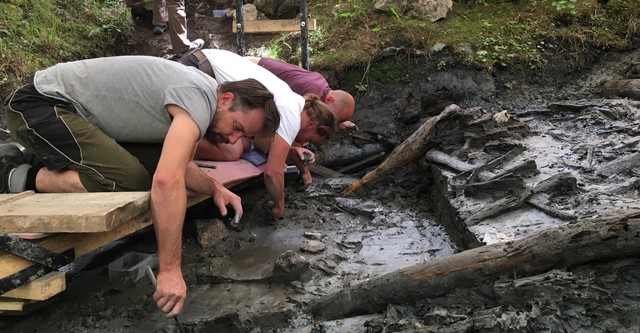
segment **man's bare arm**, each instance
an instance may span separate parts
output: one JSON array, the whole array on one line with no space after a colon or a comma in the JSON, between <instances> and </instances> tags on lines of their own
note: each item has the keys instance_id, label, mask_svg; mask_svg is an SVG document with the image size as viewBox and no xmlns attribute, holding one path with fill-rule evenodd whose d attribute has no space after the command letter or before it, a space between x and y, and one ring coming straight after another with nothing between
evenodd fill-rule
<instances>
[{"instance_id":1,"label":"man's bare arm","mask_svg":"<svg viewBox=\"0 0 640 333\"><path fill-rule=\"evenodd\" d=\"M290 146L283 138L276 134L270 147L266 168L264 174L264 179L267 190L270 195L274 205L271 212L273 218L278 219L282 217L284 213L284 168L289 151Z\"/></svg>"},{"instance_id":2,"label":"man's bare arm","mask_svg":"<svg viewBox=\"0 0 640 333\"><path fill-rule=\"evenodd\" d=\"M182 229L186 208L186 192L185 181L186 169L193 154L193 148L199 133L197 126L184 110L176 106L169 106L168 110L174 118L166 136L158 165L152 181L151 198L151 211L158 244L159 265L158 282L156 290L153 297L159 308L170 316L175 316L182 310L186 296L186 285L181 270L181 251Z\"/></svg>"}]
</instances>

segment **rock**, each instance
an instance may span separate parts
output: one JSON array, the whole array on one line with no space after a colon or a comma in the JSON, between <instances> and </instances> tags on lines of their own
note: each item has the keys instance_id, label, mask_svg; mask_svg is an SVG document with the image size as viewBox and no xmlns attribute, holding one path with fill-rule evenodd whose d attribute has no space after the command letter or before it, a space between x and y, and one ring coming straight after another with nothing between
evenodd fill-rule
<instances>
[{"instance_id":1,"label":"rock","mask_svg":"<svg viewBox=\"0 0 640 333\"><path fill-rule=\"evenodd\" d=\"M326 246L325 244L319 241L315 240L311 240L301 247L301 251L312 253L317 253L321 252L325 250Z\"/></svg>"},{"instance_id":2,"label":"rock","mask_svg":"<svg viewBox=\"0 0 640 333\"><path fill-rule=\"evenodd\" d=\"M206 248L215 246L220 243L229 235L229 231L221 220L217 219L213 219L211 220L196 220L195 222L197 230L198 235L197 236L198 242L201 246Z\"/></svg>"},{"instance_id":3,"label":"rock","mask_svg":"<svg viewBox=\"0 0 640 333\"><path fill-rule=\"evenodd\" d=\"M317 240L321 239L322 235L322 233L318 232L305 232L304 235L304 237L312 240Z\"/></svg>"},{"instance_id":4,"label":"rock","mask_svg":"<svg viewBox=\"0 0 640 333\"><path fill-rule=\"evenodd\" d=\"M601 91L601 95L604 97L610 97L615 96L624 97L636 100L640 100L640 79L624 79L622 80L606 80L601 83L600 87Z\"/></svg>"},{"instance_id":5,"label":"rock","mask_svg":"<svg viewBox=\"0 0 640 333\"><path fill-rule=\"evenodd\" d=\"M242 6L242 9L243 21L253 21L258 20L258 11L255 5L251 4L246 4ZM235 20L235 9L232 14L233 19Z\"/></svg>"},{"instance_id":6,"label":"rock","mask_svg":"<svg viewBox=\"0 0 640 333\"><path fill-rule=\"evenodd\" d=\"M302 256L290 250L282 254L282 256L275 261L273 270L272 279L274 282L283 283L288 283L305 278L311 273L310 268L310 263Z\"/></svg>"},{"instance_id":7,"label":"rock","mask_svg":"<svg viewBox=\"0 0 640 333\"><path fill-rule=\"evenodd\" d=\"M254 3L258 10L266 15L270 19L288 19L295 18L300 12L300 2L295 0L256 0Z\"/></svg>"},{"instance_id":8,"label":"rock","mask_svg":"<svg viewBox=\"0 0 640 333\"><path fill-rule=\"evenodd\" d=\"M446 17L448 11L452 8L453 4L452 0L378 0L374 6L377 10L386 11L390 11L392 7L402 20L403 17L421 19L426 18L433 22L437 21Z\"/></svg>"}]
</instances>

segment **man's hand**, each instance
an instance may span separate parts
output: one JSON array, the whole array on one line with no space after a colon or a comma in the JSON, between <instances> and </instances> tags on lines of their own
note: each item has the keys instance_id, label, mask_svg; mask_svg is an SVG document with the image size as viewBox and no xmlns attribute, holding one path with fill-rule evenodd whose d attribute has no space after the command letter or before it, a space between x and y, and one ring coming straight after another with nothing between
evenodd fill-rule
<instances>
[{"instance_id":1,"label":"man's hand","mask_svg":"<svg viewBox=\"0 0 640 333\"><path fill-rule=\"evenodd\" d=\"M305 170L302 170L301 173L301 182L302 184L305 188L311 185L313 180L313 179L309 170L309 168L305 168Z\"/></svg>"},{"instance_id":2,"label":"man's hand","mask_svg":"<svg viewBox=\"0 0 640 333\"><path fill-rule=\"evenodd\" d=\"M159 272L157 278L157 288L153 295L153 299L160 310L166 313L167 317L173 317L177 315L182 311L186 297L186 284L180 270L172 270L174 271Z\"/></svg>"},{"instance_id":3,"label":"man's hand","mask_svg":"<svg viewBox=\"0 0 640 333\"><path fill-rule=\"evenodd\" d=\"M222 216L227 216L228 211L226 207L229 203L233 207L236 214L242 215L243 211L241 203L241 198L229 190L221 184L217 183L216 188L217 189L215 193L213 193L213 200L216 205L219 209Z\"/></svg>"},{"instance_id":4,"label":"man's hand","mask_svg":"<svg viewBox=\"0 0 640 333\"><path fill-rule=\"evenodd\" d=\"M292 146L290 149L290 153L289 157L294 161L295 165L298 159L302 164L307 165L311 165L309 164L315 163L315 154L311 151L305 148L298 146Z\"/></svg>"},{"instance_id":5,"label":"man's hand","mask_svg":"<svg viewBox=\"0 0 640 333\"><path fill-rule=\"evenodd\" d=\"M339 132L340 132L344 131L348 129L353 129L358 130L358 129L357 125L350 121L345 121L337 125L337 128Z\"/></svg>"}]
</instances>

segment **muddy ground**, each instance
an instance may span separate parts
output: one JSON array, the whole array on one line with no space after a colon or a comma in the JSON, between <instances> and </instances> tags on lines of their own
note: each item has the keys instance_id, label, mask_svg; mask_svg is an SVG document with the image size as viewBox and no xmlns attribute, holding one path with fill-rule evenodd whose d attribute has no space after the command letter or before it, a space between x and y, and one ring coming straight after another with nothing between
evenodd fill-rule
<instances>
[{"instance_id":1,"label":"muddy ground","mask_svg":"<svg viewBox=\"0 0 640 333\"><path fill-rule=\"evenodd\" d=\"M316 168L314 185L304 190L292 179L287 184L285 220L273 222L267 219L263 208L267 199L259 180L237 189L246 208L240 231L229 229L227 220L216 220L210 203L191 208L185 225L183 266L189 290L187 305L179 318L186 332L640 332L640 270L635 256L567 268L560 261L554 269L533 276L506 275L483 287L455 283L441 292L383 305L375 311L347 315L329 320L304 311L310 302L381 275L488 244L517 240L543 230L638 210L639 169L635 158L640 115L638 101L599 96L600 80L620 78L629 65L640 63L640 51L636 48L620 52L591 51L580 59L558 58L536 73L496 70L492 73L456 62L447 48L428 57L393 48L370 64L388 76L367 82L367 92L350 91L358 97L354 121L360 128L318 147L318 163L341 173ZM174 321L163 317L151 300L152 288L146 277L134 284L111 284L106 265L126 251L153 253L155 246L152 230L145 230L70 267L68 290L27 315L0 318L2 332L178 332ZM375 167L429 118L451 104L458 104L461 110L439 122L425 142L421 155L406 166L395 168L348 196L341 191ZM190 8L189 35L206 39L209 46L236 51L237 44L228 19L210 17L210 8ZM168 35L154 36L147 18L140 19L130 45L131 53L171 57ZM338 76L335 86L352 91L349 76L362 78L367 64ZM424 158L424 153L437 151L466 164L444 163ZM562 184L532 195L545 179L561 175ZM259 47L269 36L247 36L247 44ZM211 246L202 246L198 237L209 227Z\"/></svg>"}]
</instances>

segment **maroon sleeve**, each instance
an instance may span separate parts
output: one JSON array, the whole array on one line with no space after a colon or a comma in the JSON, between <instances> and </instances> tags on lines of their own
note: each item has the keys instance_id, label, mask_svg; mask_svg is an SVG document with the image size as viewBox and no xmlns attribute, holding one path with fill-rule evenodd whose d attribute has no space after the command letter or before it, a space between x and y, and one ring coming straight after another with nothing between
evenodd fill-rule
<instances>
[{"instance_id":1,"label":"maroon sleeve","mask_svg":"<svg viewBox=\"0 0 640 333\"><path fill-rule=\"evenodd\" d=\"M324 101L326 96L330 89L328 83L324 77L317 72L309 71L301 67L291 64L273 59L263 57L259 60L258 65L262 66L274 74L289 85L294 92L301 95L305 95L307 93L313 93L319 96Z\"/></svg>"}]
</instances>

